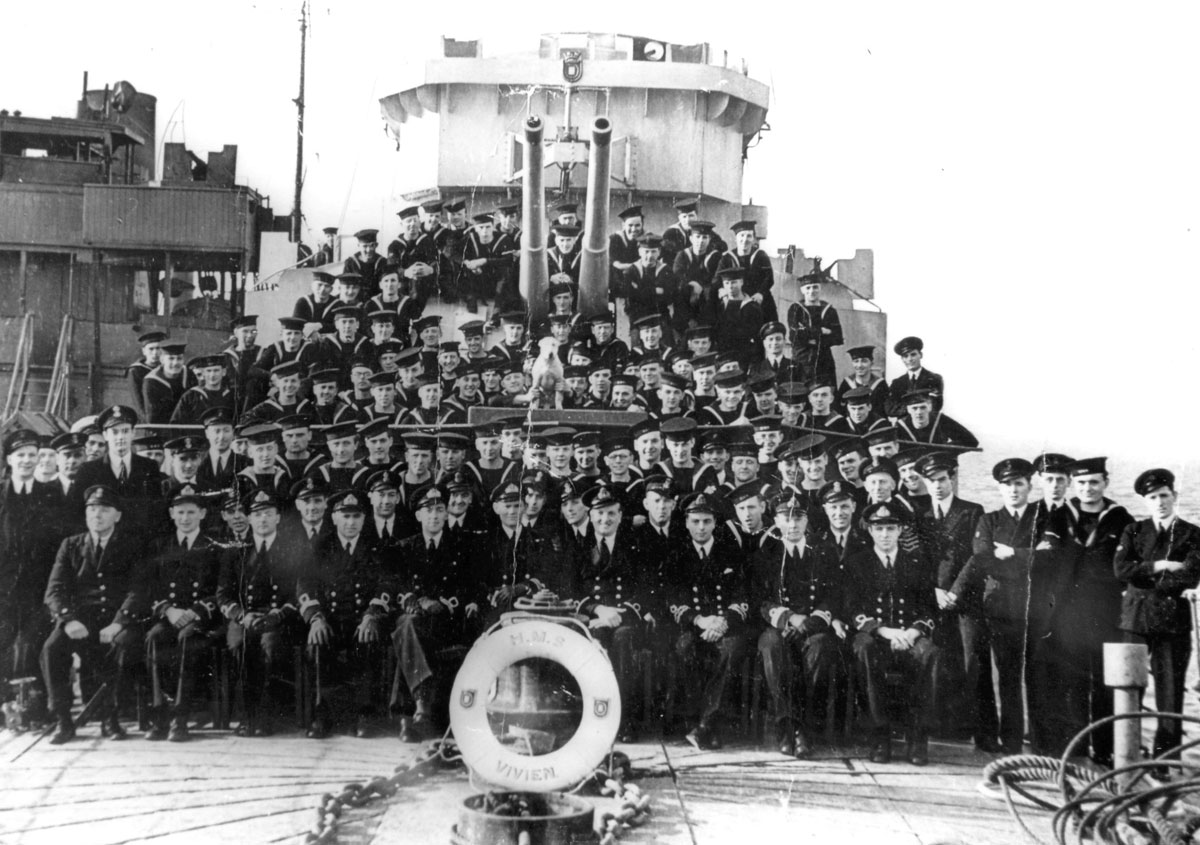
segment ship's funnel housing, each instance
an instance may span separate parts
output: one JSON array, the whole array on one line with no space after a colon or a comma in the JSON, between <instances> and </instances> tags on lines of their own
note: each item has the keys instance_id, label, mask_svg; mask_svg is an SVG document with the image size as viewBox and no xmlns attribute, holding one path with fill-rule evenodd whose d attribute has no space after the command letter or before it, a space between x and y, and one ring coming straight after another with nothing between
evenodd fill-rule
<instances>
[{"instance_id":1,"label":"ship's funnel housing","mask_svg":"<svg viewBox=\"0 0 1200 845\"><path fill-rule=\"evenodd\" d=\"M585 215L585 242L581 259L578 311L587 315L607 307L609 274L608 224L610 199L612 126L608 117L596 117L593 121L588 167L588 182Z\"/></svg>"},{"instance_id":2,"label":"ship's funnel housing","mask_svg":"<svg viewBox=\"0 0 1200 845\"><path fill-rule=\"evenodd\" d=\"M543 122L539 116L531 116L525 121L522 205L522 229L519 274L520 293L526 301L530 320L536 322L544 318L548 310L548 268L546 250L545 196L543 174Z\"/></svg>"}]
</instances>

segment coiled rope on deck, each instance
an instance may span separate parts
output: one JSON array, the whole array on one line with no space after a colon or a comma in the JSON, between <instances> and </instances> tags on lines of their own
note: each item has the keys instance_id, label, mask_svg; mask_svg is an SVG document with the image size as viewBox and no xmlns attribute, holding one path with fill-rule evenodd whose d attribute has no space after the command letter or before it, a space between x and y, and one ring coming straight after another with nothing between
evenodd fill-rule
<instances>
[{"instance_id":1,"label":"coiled rope on deck","mask_svg":"<svg viewBox=\"0 0 1200 845\"><path fill-rule=\"evenodd\" d=\"M1092 732L1122 720L1137 718L1173 719L1200 725L1200 718L1174 713L1151 711L1113 715L1093 722L1073 737L1061 758L1035 755L1016 755L994 761L984 768L980 791L989 797L1003 797L1014 819L1027 838L1038 845L1046 845L1026 823L1014 792L1027 802L1025 807L1052 812L1051 825L1055 843L1104 843L1108 845L1186 845L1200 826L1200 766L1171 758L1200 744L1200 739L1185 742L1158 755L1107 771L1089 763L1070 760ZM1178 772L1183 778L1166 781L1166 774ZM1044 796L1052 788L1057 791L1056 801Z\"/></svg>"}]
</instances>

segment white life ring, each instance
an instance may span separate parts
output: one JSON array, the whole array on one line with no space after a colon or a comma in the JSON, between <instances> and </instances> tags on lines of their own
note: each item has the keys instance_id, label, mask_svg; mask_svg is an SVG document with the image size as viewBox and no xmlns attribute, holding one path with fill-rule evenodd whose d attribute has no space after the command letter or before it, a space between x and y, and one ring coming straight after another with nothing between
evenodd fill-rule
<instances>
[{"instance_id":1,"label":"white life ring","mask_svg":"<svg viewBox=\"0 0 1200 845\"><path fill-rule=\"evenodd\" d=\"M616 738L621 715L620 692L608 656L600 645L571 628L553 621L528 620L496 629L473 645L454 681L450 705L450 718L453 734L466 764L483 780L508 789L528 791L556 791L571 788L592 773L610 750ZM502 745L489 727L486 706L487 695L501 672L513 663L528 658L543 658L562 665L578 683L583 699L582 719L574 735L565 745L547 754L532 756L515 753Z\"/></svg>"}]
</instances>

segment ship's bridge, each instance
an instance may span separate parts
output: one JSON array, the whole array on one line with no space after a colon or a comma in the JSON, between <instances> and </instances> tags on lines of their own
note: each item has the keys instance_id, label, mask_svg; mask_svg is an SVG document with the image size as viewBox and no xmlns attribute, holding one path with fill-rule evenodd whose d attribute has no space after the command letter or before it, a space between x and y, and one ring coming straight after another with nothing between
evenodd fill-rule
<instances>
[{"instance_id":1,"label":"ship's bridge","mask_svg":"<svg viewBox=\"0 0 1200 845\"><path fill-rule=\"evenodd\" d=\"M547 186L563 196L587 184L586 131L596 116L606 116L613 125L613 207L634 201L645 205L647 228L659 231L676 220L670 203L687 196L708 199L703 215L722 226L741 218L743 164L748 145L766 126L769 86L748 76L745 63L707 44L681 45L634 36L594 33L564 33L542 35L537 52L487 56L479 41L443 40L443 55L414 69L399 91L380 99L383 118L406 160L406 170L416 182L402 188L415 194L435 187L442 193L471 192L475 206L519 191L521 152L518 135L527 116L540 116L546 125ZM431 132L437 142L422 143Z\"/></svg>"}]
</instances>

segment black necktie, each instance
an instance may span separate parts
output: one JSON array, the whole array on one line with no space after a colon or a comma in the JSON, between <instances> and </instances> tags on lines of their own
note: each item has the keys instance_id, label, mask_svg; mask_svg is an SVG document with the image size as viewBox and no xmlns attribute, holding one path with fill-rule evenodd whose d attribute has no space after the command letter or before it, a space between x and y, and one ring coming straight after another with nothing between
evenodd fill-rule
<instances>
[{"instance_id":1,"label":"black necktie","mask_svg":"<svg viewBox=\"0 0 1200 845\"><path fill-rule=\"evenodd\" d=\"M384 542L390 540L391 535L386 522L385 521L381 534L381 538Z\"/></svg>"},{"instance_id":2,"label":"black necktie","mask_svg":"<svg viewBox=\"0 0 1200 845\"><path fill-rule=\"evenodd\" d=\"M348 555L351 555L353 552L352 545L350 542L346 542L345 546L345 550Z\"/></svg>"},{"instance_id":3,"label":"black necktie","mask_svg":"<svg viewBox=\"0 0 1200 845\"><path fill-rule=\"evenodd\" d=\"M429 539L427 547L427 551L432 554L437 551L437 546L435 540Z\"/></svg>"},{"instance_id":4,"label":"black necktie","mask_svg":"<svg viewBox=\"0 0 1200 845\"><path fill-rule=\"evenodd\" d=\"M708 560L708 554L707 550L703 547L699 547L698 550L700 562L703 564Z\"/></svg>"},{"instance_id":5,"label":"black necktie","mask_svg":"<svg viewBox=\"0 0 1200 845\"><path fill-rule=\"evenodd\" d=\"M124 484L127 480L127 472L125 463L122 459L120 472L118 478L119 483Z\"/></svg>"}]
</instances>

